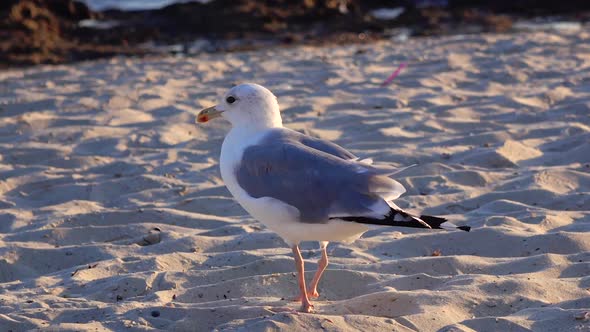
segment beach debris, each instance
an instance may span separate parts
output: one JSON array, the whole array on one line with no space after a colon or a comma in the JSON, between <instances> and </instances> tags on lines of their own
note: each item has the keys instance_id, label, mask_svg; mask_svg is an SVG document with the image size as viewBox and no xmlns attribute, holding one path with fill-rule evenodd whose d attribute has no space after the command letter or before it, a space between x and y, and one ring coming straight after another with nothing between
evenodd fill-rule
<instances>
[{"instance_id":1,"label":"beach debris","mask_svg":"<svg viewBox=\"0 0 590 332\"><path fill-rule=\"evenodd\" d=\"M174 190L178 195L183 196L187 194L188 192L188 190L186 186L182 185L178 186L179 187L174 188Z\"/></svg>"},{"instance_id":2,"label":"beach debris","mask_svg":"<svg viewBox=\"0 0 590 332\"><path fill-rule=\"evenodd\" d=\"M536 19L538 20L524 20L515 22L512 26L515 31L553 31L570 33L579 31L583 28L583 24L581 22L573 21L545 21Z\"/></svg>"},{"instance_id":3,"label":"beach debris","mask_svg":"<svg viewBox=\"0 0 590 332\"><path fill-rule=\"evenodd\" d=\"M145 236L140 240L136 242L135 243L141 246L146 246L155 244L160 243L161 239L161 230L157 227L155 227L150 230L148 235Z\"/></svg>"},{"instance_id":4,"label":"beach debris","mask_svg":"<svg viewBox=\"0 0 590 332\"><path fill-rule=\"evenodd\" d=\"M380 8L370 11L370 14L375 18L379 20L394 20L399 17L399 16L405 12L405 8L403 7L397 7L393 8Z\"/></svg>"},{"instance_id":5,"label":"beach debris","mask_svg":"<svg viewBox=\"0 0 590 332\"><path fill-rule=\"evenodd\" d=\"M584 311L586 312L581 312L575 315L574 317L576 320L589 321L590 319L590 311Z\"/></svg>"},{"instance_id":6,"label":"beach debris","mask_svg":"<svg viewBox=\"0 0 590 332\"><path fill-rule=\"evenodd\" d=\"M82 268L79 268L75 270L75 271L71 273L71 276L75 276L80 270L86 269L90 269L94 268L99 264L97 263L90 265L89 263L86 267Z\"/></svg>"},{"instance_id":7,"label":"beach debris","mask_svg":"<svg viewBox=\"0 0 590 332\"><path fill-rule=\"evenodd\" d=\"M388 85L398 76L401 71L401 70L407 66L407 63L403 62L405 63L401 63L395 71L380 85L383 86L383 87Z\"/></svg>"}]
</instances>

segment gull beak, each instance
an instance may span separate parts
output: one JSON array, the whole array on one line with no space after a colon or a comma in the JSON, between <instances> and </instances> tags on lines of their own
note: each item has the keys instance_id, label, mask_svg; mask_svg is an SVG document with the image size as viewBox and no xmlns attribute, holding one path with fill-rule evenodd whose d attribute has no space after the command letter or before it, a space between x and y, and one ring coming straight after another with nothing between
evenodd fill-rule
<instances>
[{"instance_id":1,"label":"gull beak","mask_svg":"<svg viewBox=\"0 0 590 332\"><path fill-rule=\"evenodd\" d=\"M214 106L201 110L197 116L197 122L202 123L208 122L209 120L220 117L223 111L220 111L215 108L215 106Z\"/></svg>"}]
</instances>

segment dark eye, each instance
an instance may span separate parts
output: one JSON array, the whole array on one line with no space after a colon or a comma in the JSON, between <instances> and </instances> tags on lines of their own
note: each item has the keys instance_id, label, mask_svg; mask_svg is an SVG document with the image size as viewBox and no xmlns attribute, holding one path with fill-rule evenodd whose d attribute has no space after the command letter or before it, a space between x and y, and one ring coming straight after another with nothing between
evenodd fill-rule
<instances>
[{"instance_id":1,"label":"dark eye","mask_svg":"<svg viewBox=\"0 0 590 332\"><path fill-rule=\"evenodd\" d=\"M226 98L226 102L230 104L234 103L236 100L236 98L232 96L230 96Z\"/></svg>"}]
</instances>

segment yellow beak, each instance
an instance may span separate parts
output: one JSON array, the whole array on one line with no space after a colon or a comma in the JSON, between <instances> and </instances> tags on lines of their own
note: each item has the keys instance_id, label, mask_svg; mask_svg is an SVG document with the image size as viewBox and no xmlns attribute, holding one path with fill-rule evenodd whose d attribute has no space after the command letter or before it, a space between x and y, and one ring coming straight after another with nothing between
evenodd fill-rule
<instances>
[{"instance_id":1,"label":"yellow beak","mask_svg":"<svg viewBox=\"0 0 590 332\"><path fill-rule=\"evenodd\" d=\"M209 120L220 117L222 112L216 109L215 106L214 106L201 110L197 116L197 122L202 123L208 122Z\"/></svg>"}]
</instances>

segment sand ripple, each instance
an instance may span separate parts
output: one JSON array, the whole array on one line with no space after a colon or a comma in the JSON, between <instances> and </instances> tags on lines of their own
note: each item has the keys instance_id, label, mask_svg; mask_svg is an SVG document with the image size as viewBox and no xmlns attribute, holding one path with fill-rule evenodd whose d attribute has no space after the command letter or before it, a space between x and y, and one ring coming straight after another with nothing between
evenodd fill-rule
<instances>
[{"instance_id":1,"label":"sand ripple","mask_svg":"<svg viewBox=\"0 0 590 332\"><path fill-rule=\"evenodd\" d=\"M461 36L359 46L315 48L301 47L183 58L115 59L60 66L47 66L0 72L0 330L151 330L264 330L529 331L590 330L586 316L590 303L590 67L589 31L582 31L574 35L545 33ZM473 232L428 232L387 228L372 230L352 245L330 244L331 264L321 283L316 315L271 314L269 306L297 306L288 299L298 292L291 254L281 239L250 218L230 197L218 174L218 153L227 124L218 121L206 126L194 126L195 111L214 103L216 97L235 82L256 81L278 94L287 126L338 142L358 154L403 166L417 163L397 176L409 190L397 203L404 208L442 215L473 227ZM317 244L305 244L303 253L311 275L318 259ZM378 85L401 61L410 64L390 87Z\"/></svg>"}]
</instances>

